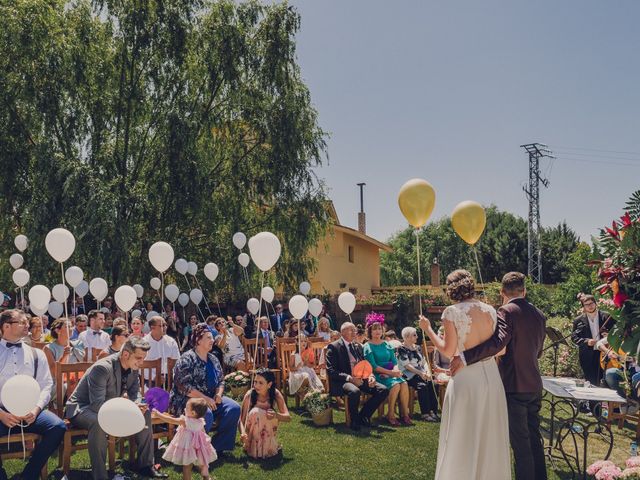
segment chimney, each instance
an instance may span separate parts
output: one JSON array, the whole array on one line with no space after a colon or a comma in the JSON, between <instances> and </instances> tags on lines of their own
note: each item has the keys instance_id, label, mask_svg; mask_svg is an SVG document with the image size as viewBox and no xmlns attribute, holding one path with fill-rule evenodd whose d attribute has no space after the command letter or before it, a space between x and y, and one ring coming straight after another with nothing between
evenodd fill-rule
<instances>
[{"instance_id":1,"label":"chimney","mask_svg":"<svg viewBox=\"0 0 640 480\"><path fill-rule=\"evenodd\" d=\"M366 235L366 216L363 207L363 188L367 183L358 183L360 190L360 211L358 214L358 231Z\"/></svg>"},{"instance_id":2,"label":"chimney","mask_svg":"<svg viewBox=\"0 0 640 480\"><path fill-rule=\"evenodd\" d=\"M438 263L437 256L436 259L435 257L431 266L431 285L434 287L439 287L440 285L440 267Z\"/></svg>"}]
</instances>

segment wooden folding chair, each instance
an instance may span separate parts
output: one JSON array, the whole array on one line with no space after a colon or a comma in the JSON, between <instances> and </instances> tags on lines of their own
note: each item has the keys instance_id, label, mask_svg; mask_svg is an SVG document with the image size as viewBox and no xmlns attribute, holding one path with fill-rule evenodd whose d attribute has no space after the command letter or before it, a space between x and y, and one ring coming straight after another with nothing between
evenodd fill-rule
<instances>
[{"instance_id":1,"label":"wooden folding chair","mask_svg":"<svg viewBox=\"0 0 640 480\"><path fill-rule=\"evenodd\" d=\"M281 377L282 381L281 386L281 390L285 397L285 401L289 396L293 396L289 392L288 379L291 372L290 368L291 364L290 363L291 355L295 354L296 350L296 343L281 343L279 346L279 362L281 365ZM300 396L294 393L296 404L296 408L299 408L300 404Z\"/></svg>"},{"instance_id":2,"label":"wooden folding chair","mask_svg":"<svg viewBox=\"0 0 640 480\"><path fill-rule=\"evenodd\" d=\"M32 342L31 346L38 349L43 350L44 346L48 344L48 342Z\"/></svg>"}]
</instances>

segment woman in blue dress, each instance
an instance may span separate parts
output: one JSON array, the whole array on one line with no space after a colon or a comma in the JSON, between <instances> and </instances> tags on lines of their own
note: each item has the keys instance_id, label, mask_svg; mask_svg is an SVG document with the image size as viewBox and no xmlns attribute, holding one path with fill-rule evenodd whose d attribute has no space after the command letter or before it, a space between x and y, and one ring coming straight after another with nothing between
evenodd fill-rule
<instances>
[{"instance_id":1,"label":"woman in blue dress","mask_svg":"<svg viewBox=\"0 0 640 480\"><path fill-rule=\"evenodd\" d=\"M194 348L184 353L177 362L174 368L174 382L170 396L169 412L176 417L184 414L186 404L189 398L204 398L210 408L205 416L205 431L210 431L215 419L219 420L212 443L218 455L225 451L231 451L234 447L240 413L240 404L227 397L223 396L225 386L222 368L217 358L210 352L213 345L213 337L206 323L202 323L193 328L191 344Z\"/></svg>"},{"instance_id":2,"label":"woman in blue dress","mask_svg":"<svg viewBox=\"0 0 640 480\"><path fill-rule=\"evenodd\" d=\"M397 361L394 349L383 339L384 333L383 324L379 321L373 321L367 320L367 333L369 340L364 347L364 354L366 359L372 366L377 381L389 389L389 399L387 419L392 426L399 426L401 423L405 425L412 425L408 410L409 398L409 390L408 385L397 365ZM395 415L395 407L399 399L401 422L400 424Z\"/></svg>"}]
</instances>

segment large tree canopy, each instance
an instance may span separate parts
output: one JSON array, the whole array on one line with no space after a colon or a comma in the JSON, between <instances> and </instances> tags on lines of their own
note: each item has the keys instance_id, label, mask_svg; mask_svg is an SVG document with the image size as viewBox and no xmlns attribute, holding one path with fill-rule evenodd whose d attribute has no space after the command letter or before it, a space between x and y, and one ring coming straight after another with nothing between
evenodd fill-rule
<instances>
[{"instance_id":1,"label":"large tree canopy","mask_svg":"<svg viewBox=\"0 0 640 480\"><path fill-rule=\"evenodd\" d=\"M178 255L200 263L215 261L221 266L221 284L238 286L240 276L231 237L236 230L251 235L266 229L275 232L283 242L283 255L275 270L280 282L290 285L305 277L312 265L306 254L327 227L324 188L313 172L325 153L324 136L295 58L295 35L301 23L298 13L286 4L262 5L256 2L237 4L231 1L183 0L148 1L140 0L1 0L0 5L0 137L1 192L0 245L4 259L12 252L14 235L24 232L32 243L26 254L26 265L36 282L56 273L56 267L43 248L44 235L52 228L64 226L75 234L79 246L71 260L93 276L104 276L110 284L148 280L151 270L147 257L148 247L156 240L170 241ZM8 266L3 261L2 280L8 282Z\"/></svg>"}]
</instances>

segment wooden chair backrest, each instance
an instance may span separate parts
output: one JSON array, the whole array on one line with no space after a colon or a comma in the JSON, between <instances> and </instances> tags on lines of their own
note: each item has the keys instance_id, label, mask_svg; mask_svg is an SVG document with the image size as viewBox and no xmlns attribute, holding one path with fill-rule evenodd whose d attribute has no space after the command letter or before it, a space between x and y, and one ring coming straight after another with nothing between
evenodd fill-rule
<instances>
[{"instance_id":1,"label":"wooden chair backrest","mask_svg":"<svg viewBox=\"0 0 640 480\"><path fill-rule=\"evenodd\" d=\"M281 349L281 345L291 345L291 344L295 345L297 341L297 337L276 337L276 350L278 353ZM280 353L277 356L277 363L278 369L282 370L283 367Z\"/></svg>"},{"instance_id":2,"label":"wooden chair backrest","mask_svg":"<svg viewBox=\"0 0 640 480\"><path fill-rule=\"evenodd\" d=\"M42 350L43 350L44 346L47 345L47 342L32 342L32 347L35 348Z\"/></svg>"},{"instance_id":3,"label":"wooden chair backrest","mask_svg":"<svg viewBox=\"0 0 640 480\"><path fill-rule=\"evenodd\" d=\"M174 368L177 362L177 360L176 359L168 358L167 361L167 374L165 384L165 390L169 391L170 392L172 390L174 377Z\"/></svg>"},{"instance_id":4,"label":"wooden chair backrest","mask_svg":"<svg viewBox=\"0 0 640 480\"><path fill-rule=\"evenodd\" d=\"M97 361L100 358L98 358L101 352L102 351L95 348L91 348L91 353L90 358L87 358L88 361L92 362L92 363ZM88 354L88 350L90 349L87 349L87 353L84 355L87 356Z\"/></svg>"},{"instance_id":5,"label":"wooden chair backrest","mask_svg":"<svg viewBox=\"0 0 640 480\"><path fill-rule=\"evenodd\" d=\"M311 343L323 342L325 341L323 337L317 336L311 336L306 338Z\"/></svg>"},{"instance_id":6,"label":"wooden chair backrest","mask_svg":"<svg viewBox=\"0 0 640 480\"><path fill-rule=\"evenodd\" d=\"M282 343L279 348L279 359L281 365L280 369L282 373L281 379L282 389L288 378L290 370L291 362L291 357L296 351L297 347L295 343Z\"/></svg>"},{"instance_id":7,"label":"wooden chair backrest","mask_svg":"<svg viewBox=\"0 0 640 480\"><path fill-rule=\"evenodd\" d=\"M140 391L143 396L147 388L158 387L162 388L162 376L161 372L162 360L163 359L159 358L155 360L145 360L142 364L138 371L140 380Z\"/></svg>"},{"instance_id":8,"label":"wooden chair backrest","mask_svg":"<svg viewBox=\"0 0 640 480\"><path fill-rule=\"evenodd\" d=\"M56 403L55 407L56 413L60 418L64 418L65 395L68 399L84 374L94 364L91 362L67 363L62 363L56 362L55 367L55 393ZM66 382L67 385L66 392L64 387Z\"/></svg>"},{"instance_id":9,"label":"wooden chair backrest","mask_svg":"<svg viewBox=\"0 0 640 480\"><path fill-rule=\"evenodd\" d=\"M264 338L259 338L257 342L258 347L255 365L253 365L254 354L256 353L256 339L243 339L242 340L245 353L245 360L248 365L249 363L249 368L258 368L263 367L268 368L268 357L266 354L266 344Z\"/></svg>"},{"instance_id":10,"label":"wooden chair backrest","mask_svg":"<svg viewBox=\"0 0 640 480\"><path fill-rule=\"evenodd\" d=\"M310 347L314 353L315 361L314 369L318 369L319 367L321 358L324 350L330 342L324 341L314 342L310 343Z\"/></svg>"}]
</instances>

